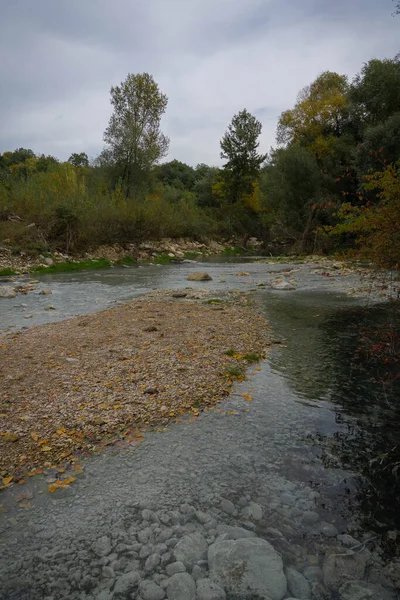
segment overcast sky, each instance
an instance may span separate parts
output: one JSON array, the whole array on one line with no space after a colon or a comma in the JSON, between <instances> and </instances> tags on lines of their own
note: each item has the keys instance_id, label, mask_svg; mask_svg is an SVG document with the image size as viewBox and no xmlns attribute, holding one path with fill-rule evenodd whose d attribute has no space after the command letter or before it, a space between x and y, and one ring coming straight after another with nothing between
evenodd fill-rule
<instances>
[{"instance_id":1,"label":"overcast sky","mask_svg":"<svg viewBox=\"0 0 400 600\"><path fill-rule=\"evenodd\" d=\"M168 160L175 158L193 165L198 163L219 164L219 141L234 114L244 108L257 115L263 125L261 149L266 152L274 143L277 120L282 110L293 107L298 91L326 69L354 76L363 63L374 57L392 57L400 51L400 16L393 17L393 0L0 0L0 153L22 146L66 160L72 152L84 151L94 158L103 148L102 136L111 113L109 89L124 80L128 73L150 72L170 100L162 123L162 130L172 138Z\"/></svg>"}]
</instances>

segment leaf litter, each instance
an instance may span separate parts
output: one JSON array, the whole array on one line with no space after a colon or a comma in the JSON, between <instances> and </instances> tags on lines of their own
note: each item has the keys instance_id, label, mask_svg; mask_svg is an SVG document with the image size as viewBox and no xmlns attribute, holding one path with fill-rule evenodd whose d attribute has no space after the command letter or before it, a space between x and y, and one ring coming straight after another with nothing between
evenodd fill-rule
<instances>
[{"instance_id":1,"label":"leaf litter","mask_svg":"<svg viewBox=\"0 0 400 600\"><path fill-rule=\"evenodd\" d=\"M181 421L184 416L193 420L228 395L233 382L225 371L233 362L239 364L248 352L265 355L267 323L245 297L235 295L223 304L207 304L201 301L174 300L171 292L156 292L122 305L97 313L37 327L21 332L0 335L0 490L13 486L24 475L31 477L61 466L74 464L78 474L77 456L101 449L105 446L123 442L134 446L140 444L148 427L161 432L172 421ZM75 481L75 476L54 479L48 488L50 492L65 488ZM227 349L234 348L234 356L226 356Z\"/></svg>"}]
</instances>

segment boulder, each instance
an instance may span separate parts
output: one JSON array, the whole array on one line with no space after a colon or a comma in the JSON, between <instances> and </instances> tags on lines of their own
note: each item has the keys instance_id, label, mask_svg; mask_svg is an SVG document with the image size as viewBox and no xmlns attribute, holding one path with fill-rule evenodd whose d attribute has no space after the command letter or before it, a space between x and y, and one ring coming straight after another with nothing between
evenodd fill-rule
<instances>
[{"instance_id":1,"label":"boulder","mask_svg":"<svg viewBox=\"0 0 400 600\"><path fill-rule=\"evenodd\" d=\"M186 278L190 281L208 281L212 280L212 278L208 273L204 272L196 272L189 274L190 275Z\"/></svg>"},{"instance_id":2,"label":"boulder","mask_svg":"<svg viewBox=\"0 0 400 600\"><path fill-rule=\"evenodd\" d=\"M311 588L309 583L305 577L295 569L292 567L287 567L285 571L288 587L291 594L295 597L301 600L309 600L311 597Z\"/></svg>"},{"instance_id":3,"label":"boulder","mask_svg":"<svg viewBox=\"0 0 400 600\"><path fill-rule=\"evenodd\" d=\"M17 295L16 291L11 287L9 286L0 286L0 298L15 298Z\"/></svg>"},{"instance_id":4,"label":"boulder","mask_svg":"<svg viewBox=\"0 0 400 600\"><path fill-rule=\"evenodd\" d=\"M368 551L364 550L364 551L355 553L351 552L347 554L339 551L326 557L323 564L323 575L325 585L329 586L333 588L338 588L343 581L354 580L359 580L363 579L368 559L370 555Z\"/></svg>"},{"instance_id":5,"label":"boulder","mask_svg":"<svg viewBox=\"0 0 400 600\"><path fill-rule=\"evenodd\" d=\"M194 581L191 576L187 573L177 573L171 577L168 581L167 588L167 596L169 600L195 600L196 596L196 585Z\"/></svg>"},{"instance_id":6,"label":"boulder","mask_svg":"<svg viewBox=\"0 0 400 600\"><path fill-rule=\"evenodd\" d=\"M186 567L191 568L200 560L205 559L207 555L208 544L203 536L199 532L195 532L183 537L176 545L174 551L175 560L183 563Z\"/></svg>"},{"instance_id":7,"label":"boulder","mask_svg":"<svg viewBox=\"0 0 400 600\"><path fill-rule=\"evenodd\" d=\"M116 581L114 589L114 597L116 598L120 597L125 598L132 592L136 590L140 577L138 573L134 571L131 571L120 576Z\"/></svg>"},{"instance_id":8,"label":"boulder","mask_svg":"<svg viewBox=\"0 0 400 600\"><path fill-rule=\"evenodd\" d=\"M277 290L286 291L295 289L295 286L288 282L279 282L281 283L272 284L272 289Z\"/></svg>"},{"instance_id":9,"label":"boulder","mask_svg":"<svg viewBox=\"0 0 400 600\"><path fill-rule=\"evenodd\" d=\"M165 596L165 591L158 585L154 581L150 580L145 580L140 583L139 589L140 593L140 597L144 600L163 600Z\"/></svg>"},{"instance_id":10,"label":"boulder","mask_svg":"<svg viewBox=\"0 0 400 600\"><path fill-rule=\"evenodd\" d=\"M340 600L387 600L393 596L386 590L380 586L373 585L363 581L351 581L345 583L340 587L339 594Z\"/></svg>"},{"instance_id":11,"label":"boulder","mask_svg":"<svg viewBox=\"0 0 400 600\"><path fill-rule=\"evenodd\" d=\"M251 599L255 597L266 597L272 600L282 600L286 593L287 585L286 578L283 572L283 565L281 557L267 541L257 538L246 538L242 539L218 541L209 547L208 556L210 579L226 590L228 595L237 596L244 599Z\"/></svg>"},{"instance_id":12,"label":"boulder","mask_svg":"<svg viewBox=\"0 0 400 600\"><path fill-rule=\"evenodd\" d=\"M214 582L208 579L202 579L197 582L197 600L226 600L226 595L224 590Z\"/></svg>"}]
</instances>

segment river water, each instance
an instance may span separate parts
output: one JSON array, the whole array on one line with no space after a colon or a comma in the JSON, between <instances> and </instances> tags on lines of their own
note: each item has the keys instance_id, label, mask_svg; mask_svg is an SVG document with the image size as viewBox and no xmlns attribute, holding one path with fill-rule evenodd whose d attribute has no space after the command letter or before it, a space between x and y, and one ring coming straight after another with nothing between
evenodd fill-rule
<instances>
[{"instance_id":1,"label":"river water","mask_svg":"<svg viewBox=\"0 0 400 600\"><path fill-rule=\"evenodd\" d=\"M380 303L365 295L357 299L349 291L360 285L355 275L331 280L304 264L271 265L249 261L211 262L200 266L214 277L210 283L187 283L187 273L197 269L198 265L148 266L38 278L37 291L50 288L52 295L31 294L0 302L0 330L16 330L103 309L156 289L209 288L216 297L232 289L251 293L265 313L279 342L267 360L234 389L230 398L217 411L204 414L193 423L171 425L164 434L148 434L139 448L124 448L88 458L80 483L55 499L46 492L46 479L36 478L29 483L35 500L29 511L16 508L11 491L2 495L6 510L1 519L0 555L4 573L19 573L16 584L0 598L41 598L43 588L54 598L102 598L100 590L79 594L70 587L66 597L52 583L60 568L41 556L44 550L83 545L127 521L132 499L161 512L186 503L226 519L226 513L218 513L221 499L228 498L235 506L232 519L250 499L262 507L263 517L256 527L257 534L270 540L271 529L285 536L285 542L276 542L285 562L305 572L309 566L323 566L327 548L337 542L336 535L350 534L371 551L369 569L353 579L365 579L370 594L358 598L396 598L396 592L382 576L384 562L398 553L399 508L400 415L399 340L400 316L398 303ZM325 590L313 584L311 598L352 598L339 591L339 582L331 581ZM282 293L263 285L284 274L289 268L296 290ZM38 556L52 575L29 588L33 570L32 556ZM250 405L245 400L246 393L254 397Z\"/></svg>"}]
</instances>

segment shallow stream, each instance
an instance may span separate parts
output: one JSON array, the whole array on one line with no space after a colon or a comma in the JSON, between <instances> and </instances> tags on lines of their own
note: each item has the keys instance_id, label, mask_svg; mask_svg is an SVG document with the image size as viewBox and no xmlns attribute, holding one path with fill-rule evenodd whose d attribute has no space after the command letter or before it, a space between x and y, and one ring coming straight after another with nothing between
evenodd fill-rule
<instances>
[{"instance_id":1,"label":"shallow stream","mask_svg":"<svg viewBox=\"0 0 400 600\"><path fill-rule=\"evenodd\" d=\"M396 468L399 458L400 385L398 360L400 319L398 303L380 304L346 295L356 283L356 276L331 281L303 265L266 265L261 262L230 262L201 265L214 279L208 283L187 283L187 276L198 265L151 266L39 278L38 290L51 289L51 296L32 294L0 302L0 330L19 329L94 311L156 289L173 289L188 286L211 289L216 297L230 289L252 292L257 303L263 308L278 342L266 361L251 371L248 380L236 385L229 400L195 420L172 425L163 433L148 433L139 447L121 447L86 458L78 483L55 497L48 493L46 480L38 477L28 482L34 498L29 509L18 508L12 490L1 495L4 511L0 516L0 599L55 598L143 598L136 589L121 597L115 591L111 570L118 577L121 555L103 564L113 566L108 575L86 550L102 535L109 538L114 546L147 528L152 521L162 530L176 509L181 516L175 523L177 537L206 529L209 545L224 524L239 526L269 541L280 553L286 566L292 567L310 582L304 598L323 599L379 598L393 600L398 592L383 566L399 552L399 491ZM346 548L344 534L354 536L359 558L367 552L366 566L356 565L352 590L344 589L340 574L328 572L326 555L334 548ZM292 268L296 290L282 293L258 286ZM137 567L143 578L152 578L163 590L167 584L162 566L145 575L141 561L143 546L137 547ZM215 520L215 526L207 529L198 510ZM365 595L355 596L354 585L367 585ZM294 582L284 597L294 597Z\"/></svg>"}]
</instances>

